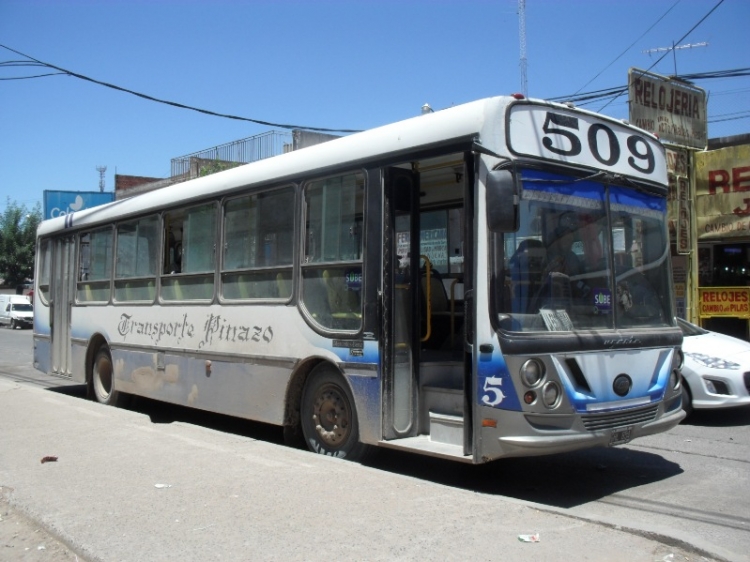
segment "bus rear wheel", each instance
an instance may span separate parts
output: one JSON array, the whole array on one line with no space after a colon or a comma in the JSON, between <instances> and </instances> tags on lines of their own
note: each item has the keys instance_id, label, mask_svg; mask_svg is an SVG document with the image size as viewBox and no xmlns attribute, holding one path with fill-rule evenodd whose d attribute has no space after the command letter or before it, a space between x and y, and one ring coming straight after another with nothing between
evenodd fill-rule
<instances>
[{"instance_id":1,"label":"bus rear wheel","mask_svg":"<svg viewBox=\"0 0 750 562\"><path fill-rule=\"evenodd\" d=\"M92 378L93 396L97 402L108 405L116 405L118 401L119 393L115 390L113 365L110 352L107 346L103 346L96 353L92 367Z\"/></svg>"},{"instance_id":2,"label":"bus rear wheel","mask_svg":"<svg viewBox=\"0 0 750 562\"><path fill-rule=\"evenodd\" d=\"M303 391L301 410L301 421L302 431L308 448L314 452L330 456L360 461L366 457L369 449L366 445L359 442L358 422L353 398L341 376L331 366L320 366L311 373Z\"/></svg>"}]
</instances>

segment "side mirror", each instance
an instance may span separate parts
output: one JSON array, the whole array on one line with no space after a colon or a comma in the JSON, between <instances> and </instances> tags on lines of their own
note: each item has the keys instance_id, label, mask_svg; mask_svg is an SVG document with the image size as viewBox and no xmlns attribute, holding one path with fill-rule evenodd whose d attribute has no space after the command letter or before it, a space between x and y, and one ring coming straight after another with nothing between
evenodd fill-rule
<instances>
[{"instance_id":1,"label":"side mirror","mask_svg":"<svg viewBox=\"0 0 750 562\"><path fill-rule=\"evenodd\" d=\"M519 187L514 173L508 169L489 171L486 183L486 199L488 228L491 232L502 233L518 231L519 225Z\"/></svg>"}]
</instances>

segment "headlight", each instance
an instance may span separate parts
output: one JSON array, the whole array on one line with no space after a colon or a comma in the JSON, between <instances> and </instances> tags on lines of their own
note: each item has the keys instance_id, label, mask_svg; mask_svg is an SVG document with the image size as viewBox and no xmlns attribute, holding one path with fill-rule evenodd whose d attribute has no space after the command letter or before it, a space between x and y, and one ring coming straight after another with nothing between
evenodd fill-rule
<instances>
[{"instance_id":1,"label":"headlight","mask_svg":"<svg viewBox=\"0 0 750 562\"><path fill-rule=\"evenodd\" d=\"M739 364L725 360L721 358L709 356L704 354L696 353L686 353L685 355L705 367L719 369L736 370L742 368Z\"/></svg>"},{"instance_id":2,"label":"headlight","mask_svg":"<svg viewBox=\"0 0 750 562\"><path fill-rule=\"evenodd\" d=\"M521 366L520 375L523 382L527 387L534 387L541 381L545 373L544 364L540 361L536 359L529 359Z\"/></svg>"},{"instance_id":3,"label":"headlight","mask_svg":"<svg viewBox=\"0 0 750 562\"><path fill-rule=\"evenodd\" d=\"M560 388L556 382L550 381L545 384L542 390L542 400L544 404L547 408L554 408L559 404L561 395Z\"/></svg>"}]
</instances>

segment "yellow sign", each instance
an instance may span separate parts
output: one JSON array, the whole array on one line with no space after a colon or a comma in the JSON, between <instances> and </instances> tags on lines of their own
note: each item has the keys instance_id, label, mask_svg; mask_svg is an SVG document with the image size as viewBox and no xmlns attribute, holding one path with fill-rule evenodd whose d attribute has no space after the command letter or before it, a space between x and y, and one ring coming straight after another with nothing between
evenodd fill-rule
<instances>
[{"instance_id":1,"label":"yellow sign","mask_svg":"<svg viewBox=\"0 0 750 562\"><path fill-rule=\"evenodd\" d=\"M712 151L695 153L696 210L698 237L700 241L745 237L750 237L750 144L730 147Z\"/></svg>"},{"instance_id":2,"label":"yellow sign","mask_svg":"<svg viewBox=\"0 0 750 562\"><path fill-rule=\"evenodd\" d=\"M750 287L713 287L709 288L699 288L699 315L704 318L707 317L733 317L750 319Z\"/></svg>"}]
</instances>

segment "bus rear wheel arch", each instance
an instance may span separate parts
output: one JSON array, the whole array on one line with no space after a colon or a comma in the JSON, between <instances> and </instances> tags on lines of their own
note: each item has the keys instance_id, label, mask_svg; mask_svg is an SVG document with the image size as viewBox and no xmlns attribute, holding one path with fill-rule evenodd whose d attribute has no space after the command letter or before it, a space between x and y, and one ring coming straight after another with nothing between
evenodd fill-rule
<instances>
[{"instance_id":1,"label":"bus rear wheel arch","mask_svg":"<svg viewBox=\"0 0 750 562\"><path fill-rule=\"evenodd\" d=\"M330 364L322 364L313 369L307 379L303 390L300 410L302 431L307 447L314 452L355 461L361 461L368 455L369 447L359 441L359 426L353 397L342 375Z\"/></svg>"}]
</instances>

